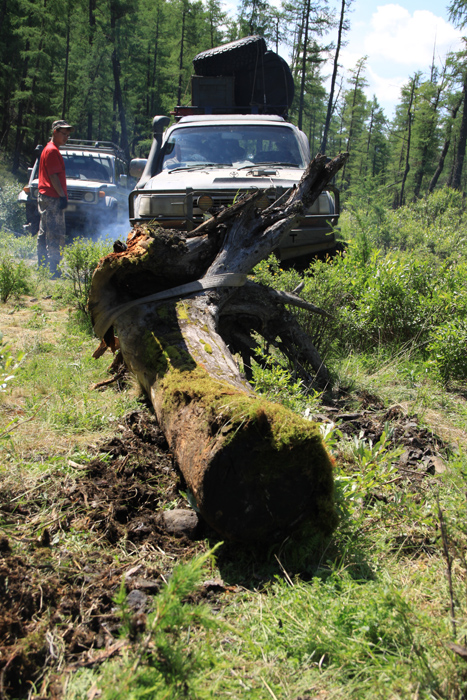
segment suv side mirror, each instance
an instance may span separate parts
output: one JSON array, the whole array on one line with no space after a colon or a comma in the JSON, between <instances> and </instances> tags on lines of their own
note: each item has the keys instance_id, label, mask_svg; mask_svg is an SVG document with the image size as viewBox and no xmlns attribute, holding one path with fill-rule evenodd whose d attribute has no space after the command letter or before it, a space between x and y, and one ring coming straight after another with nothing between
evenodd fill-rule
<instances>
[{"instance_id":1,"label":"suv side mirror","mask_svg":"<svg viewBox=\"0 0 467 700\"><path fill-rule=\"evenodd\" d=\"M123 187L128 187L128 176L125 174L121 174L119 177L118 184Z\"/></svg>"},{"instance_id":2,"label":"suv side mirror","mask_svg":"<svg viewBox=\"0 0 467 700\"><path fill-rule=\"evenodd\" d=\"M129 168L130 176L134 177L139 179L141 176L147 163L147 159L138 158L130 160Z\"/></svg>"}]
</instances>

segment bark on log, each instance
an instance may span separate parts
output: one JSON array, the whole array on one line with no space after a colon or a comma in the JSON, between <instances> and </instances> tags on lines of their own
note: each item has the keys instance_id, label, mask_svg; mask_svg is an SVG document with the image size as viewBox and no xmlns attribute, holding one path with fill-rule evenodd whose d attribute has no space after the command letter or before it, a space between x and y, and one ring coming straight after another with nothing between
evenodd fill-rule
<instances>
[{"instance_id":1,"label":"bark on log","mask_svg":"<svg viewBox=\"0 0 467 700\"><path fill-rule=\"evenodd\" d=\"M262 192L252 195L189 234L137 226L129 235L127 250L104 257L94 274L89 302L95 331L114 350L116 333L125 362L151 398L156 415L186 481L205 520L224 537L250 541L267 540L306 520L325 532L335 525L331 460L323 446L317 426L279 405L256 397L229 350L228 342L239 352L251 351L252 332L258 332L287 353L295 353L306 375L305 365L311 363L322 382L328 378L310 339L282 307L283 303L307 304L292 295L283 295L250 282L240 287L225 286L202 290L201 286L230 273L223 281L228 285L245 281L252 267L272 252L283 235L294 226L345 161L347 153L329 162L323 155L313 160L298 187L291 191L282 206L275 204L261 213L255 205ZM191 283L200 290L162 301L150 299L157 292Z\"/></svg>"}]
</instances>

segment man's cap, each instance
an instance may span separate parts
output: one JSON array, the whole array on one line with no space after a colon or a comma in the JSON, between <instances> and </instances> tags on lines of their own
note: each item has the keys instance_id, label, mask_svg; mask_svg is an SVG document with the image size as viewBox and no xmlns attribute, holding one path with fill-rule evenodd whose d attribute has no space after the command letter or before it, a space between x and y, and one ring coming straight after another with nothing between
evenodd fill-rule
<instances>
[{"instance_id":1,"label":"man's cap","mask_svg":"<svg viewBox=\"0 0 467 700\"><path fill-rule=\"evenodd\" d=\"M56 130L61 128L73 130L73 127L64 120L58 120L53 122L52 126L52 130L53 132Z\"/></svg>"}]
</instances>

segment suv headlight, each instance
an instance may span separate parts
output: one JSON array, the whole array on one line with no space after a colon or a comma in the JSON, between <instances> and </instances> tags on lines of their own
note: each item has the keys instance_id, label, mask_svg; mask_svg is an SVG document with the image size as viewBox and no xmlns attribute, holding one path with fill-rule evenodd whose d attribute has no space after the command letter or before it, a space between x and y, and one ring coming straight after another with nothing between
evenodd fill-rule
<instances>
[{"instance_id":1,"label":"suv headlight","mask_svg":"<svg viewBox=\"0 0 467 700\"><path fill-rule=\"evenodd\" d=\"M86 192L84 195L84 200L87 202L94 202L96 197L94 192Z\"/></svg>"},{"instance_id":2,"label":"suv headlight","mask_svg":"<svg viewBox=\"0 0 467 700\"><path fill-rule=\"evenodd\" d=\"M326 215L330 215L334 214L334 203L332 197L326 192L322 192L319 196L314 202L307 210L307 215L317 214Z\"/></svg>"},{"instance_id":3,"label":"suv headlight","mask_svg":"<svg viewBox=\"0 0 467 700\"><path fill-rule=\"evenodd\" d=\"M142 195L139 204L139 216L170 216L174 217L179 216L184 216L186 212L185 197L182 197L174 195L161 196L157 195Z\"/></svg>"}]
</instances>

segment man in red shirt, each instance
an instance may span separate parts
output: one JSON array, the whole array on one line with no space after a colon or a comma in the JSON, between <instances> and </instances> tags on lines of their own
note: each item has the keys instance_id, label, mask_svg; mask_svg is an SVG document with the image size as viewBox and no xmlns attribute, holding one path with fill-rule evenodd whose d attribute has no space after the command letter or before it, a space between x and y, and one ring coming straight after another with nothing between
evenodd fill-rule
<instances>
[{"instance_id":1,"label":"man in red shirt","mask_svg":"<svg viewBox=\"0 0 467 700\"><path fill-rule=\"evenodd\" d=\"M39 265L48 265L53 276L59 276L58 266L60 261L61 250L65 244L65 210L67 206L67 195L65 165L59 147L66 144L73 127L63 120L53 122L52 129L53 136L41 153L39 165L39 185L38 206L40 217L40 225L37 238L37 248Z\"/></svg>"}]
</instances>

